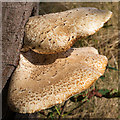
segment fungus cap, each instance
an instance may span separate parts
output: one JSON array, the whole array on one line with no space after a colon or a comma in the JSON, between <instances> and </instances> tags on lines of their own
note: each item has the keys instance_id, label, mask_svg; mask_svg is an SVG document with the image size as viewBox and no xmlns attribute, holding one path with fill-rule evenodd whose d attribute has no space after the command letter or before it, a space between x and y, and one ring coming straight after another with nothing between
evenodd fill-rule
<instances>
[{"instance_id":1,"label":"fungus cap","mask_svg":"<svg viewBox=\"0 0 120 120\"><path fill-rule=\"evenodd\" d=\"M54 106L56 104L61 103L66 100L70 97L83 91L88 88L104 73L107 63L107 59L104 55L99 55L97 50L95 48L89 47L82 47L84 48L79 48L69 49L68 51L56 54L48 55L44 55L36 53L32 51L29 51L25 53L21 53L20 55L20 59L19 64L14 73L10 82L10 84L8 94L8 103L11 109L16 112L23 113L31 113Z\"/></svg>"},{"instance_id":2,"label":"fungus cap","mask_svg":"<svg viewBox=\"0 0 120 120\"><path fill-rule=\"evenodd\" d=\"M65 51L71 47L75 42L77 39L78 38L83 37L94 34L95 32L101 28L104 24L104 23L108 21L112 14L112 12L104 10L99 10L95 8L85 7L82 7L78 8L62 12L46 14L44 15L30 17L27 23L26 24L25 30L24 49L23 47L24 50L31 49L35 52L42 54L51 54L58 53L64 51Z\"/></svg>"}]
</instances>

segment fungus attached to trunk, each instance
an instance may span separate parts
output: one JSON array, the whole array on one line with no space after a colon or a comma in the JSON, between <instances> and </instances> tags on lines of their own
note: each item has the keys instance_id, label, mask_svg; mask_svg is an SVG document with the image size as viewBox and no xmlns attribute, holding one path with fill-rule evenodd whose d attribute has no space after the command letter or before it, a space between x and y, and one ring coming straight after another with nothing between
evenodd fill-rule
<instances>
[{"instance_id":1,"label":"fungus attached to trunk","mask_svg":"<svg viewBox=\"0 0 120 120\"><path fill-rule=\"evenodd\" d=\"M27 49L31 49L35 52L42 54L52 54L61 52L65 51L71 47L75 42L77 39L78 38L83 37L94 34L95 32L101 28L104 24L104 23L108 21L112 14L112 12L104 10L99 10L95 8L85 7L80 7L82 8L78 8L62 12L57 13L53 13L37 16L30 17L25 27L25 36L23 49L25 50Z\"/></svg>"},{"instance_id":2,"label":"fungus attached to trunk","mask_svg":"<svg viewBox=\"0 0 120 120\"><path fill-rule=\"evenodd\" d=\"M31 113L54 106L56 104L61 103L66 100L70 97L74 95L79 93L88 88L104 73L107 63L107 59L104 55L99 55L97 50L95 48L89 47L85 47L81 48L76 48L70 49L65 52L60 53L56 54L46 55L39 54L32 51L29 51L25 53L21 53L20 55L20 59L19 64L17 68L13 74L10 84L8 95L8 101L9 105L13 111L23 113Z\"/></svg>"},{"instance_id":3,"label":"fungus attached to trunk","mask_svg":"<svg viewBox=\"0 0 120 120\"><path fill-rule=\"evenodd\" d=\"M79 8L78 8L62 12L43 15L38 16L30 17L26 25L25 30L24 49L31 49L36 52L42 54L52 54L60 52L65 51L70 48L79 37L84 37L93 34L103 26L105 22L107 22L111 16L112 12L103 10L99 10L95 8L83 7Z\"/></svg>"},{"instance_id":4,"label":"fungus attached to trunk","mask_svg":"<svg viewBox=\"0 0 120 120\"><path fill-rule=\"evenodd\" d=\"M16 112L23 113L31 113L45 109L53 106L56 104L61 103L66 100L70 97L83 91L91 86L104 72L108 61L106 57L102 55L99 55L96 49L91 47L75 48L69 49L73 44L79 37L83 37L94 34L98 29L102 27L105 22L110 18L112 13L109 11L99 10L95 8L88 8L84 7L82 8L78 8L70 10L64 12L54 13L43 15L31 17L26 24L25 29L24 50L29 49L32 49L20 55L20 59L19 64L12 76L10 83L8 94L8 103L11 109Z\"/></svg>"}]
</instances>

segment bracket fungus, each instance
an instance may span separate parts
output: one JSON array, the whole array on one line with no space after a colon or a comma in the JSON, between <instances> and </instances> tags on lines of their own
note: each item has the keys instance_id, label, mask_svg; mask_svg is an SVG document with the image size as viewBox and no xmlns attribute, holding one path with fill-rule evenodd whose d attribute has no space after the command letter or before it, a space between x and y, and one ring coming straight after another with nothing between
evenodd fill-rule
<instances>
[{"instance_id":1,"label":"bracket fungus","mask_svg":"<svg viewBox=\"0 0 120 120\"><path fill-rule=\"evenodd\" d=\"M53 13L37 16L30 17L27 23L26 22L25 30L24 49L24 50L31 49L36 52L42 54L51 54L58 53L64 51L65 51L71 47L75 42L77 39L78 38L83 37L94 34L97 31L104 25L104 23L108 21L112 14L112 12L104 10L99 10L95 8L85 7L82 7L58 13Z\"/></svg>"},{"instance_id":2,"label":"bracket fungus","mask_svg":"<svg viewBox=\"0 0 120 120\"><path fill-rule=\"evenodd\" d=\"M71 47L78 37L82 37L93 34L109 19L111 15L111 11L105 11L94 8L76 8L78 9L69 10L64 12L56 13L49 14L41 16L35 16L30 18L26 25L25 32L24 48L27 47L32 50L25 52L21 52L19 64L12 76L9 87L8 96L8 103L11 109L16 112L23 113L33 113L37 111L51 107L66 100L72 96L81 92L84 90L89 88L104 72L108 61L106 57L102 55L99 55L98 51L92 47L74 48L68 49Z\"/></svg>"},{"instance_id":3,"label":"bracket fungus","mask_svg":"<svg viewBox=\"0 0 120 120\"><path fill-rule=\"evenodd\" d=\"M9 90L9 97L8 95L9 100L8 101L11 108L12 109L17 112L24 113L33 113L33 112L48 108L56 104L61 103L69 98L69 97L81 92L82 91L88 88L103 74L107 64L107 59L104 55L99 55L96 49L91 47L85 47L81 48L77 48L71 49L63 53L61 53L50 55L46 55L46 56L30 51L26 53L20 54L20 61L18 66L12 77Z\"/></svg>"}]
</instances>

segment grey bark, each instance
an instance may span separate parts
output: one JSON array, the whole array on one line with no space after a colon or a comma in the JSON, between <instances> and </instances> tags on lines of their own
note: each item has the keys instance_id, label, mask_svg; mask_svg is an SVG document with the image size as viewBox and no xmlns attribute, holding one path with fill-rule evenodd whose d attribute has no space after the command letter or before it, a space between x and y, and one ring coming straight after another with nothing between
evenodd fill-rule
<instances>
[{"instance_id":1,"label":"grey bark","mask_svg":"<svg viewBox=\"0 0 120 120\"><path fill-rule=\"evenodd\" d=\"M39 5L39 3L35 3L29 2L31 3L23 2L5 2L3 3L2 4L2 89L3 87L2 94L2 105L3 109L2 113L3 119L10 119L10 115L11 116L15 115L11 112L10 111L8 106L7 105L7 92L9 84L9 81L11 76L18 64L19 60L20 50L22 46L23 42L24 34L24 27L29 17L33 15L37 15L39 11L38 7Z\"/></svg>"},{"instance_id":2,"label":"grey bark","mask_svg":"<svg viewBox=\"0 0 120 120\"><path fill-rule=\"evenodd\" d=\"M2 3L2 87L4 87L6 83L7 79L8 80L16 66L18 65L20 50L22 46L24 33L24 28L25 24L29 17L32 13L33 9L35 13L35 9L33 8L37 8L37 4L35 3L17 3L19 2L14 3L10 3L6 2L8 3Z\"/></svg>"}]
</instances>

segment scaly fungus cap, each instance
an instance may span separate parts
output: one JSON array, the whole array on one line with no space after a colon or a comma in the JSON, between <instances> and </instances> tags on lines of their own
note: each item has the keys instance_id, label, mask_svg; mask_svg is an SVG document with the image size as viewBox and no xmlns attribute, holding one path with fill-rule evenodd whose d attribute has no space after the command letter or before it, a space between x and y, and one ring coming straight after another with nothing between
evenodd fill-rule
<instances>
[{"instance_id":1,"label":"scaly fungus cap","mask_svg":"<svg viewBox=\"0 0 120 120\"><path fill-rule=\"evenodd\" d=\"M107 59L104 55L99 55L96 49L91 47L82 47L84 48L79 48L69 49L68 51L56 54L48 55L44 55L36 53L32 51L20 54L20 59L19 64L12 77L8 93L8 103L11 109L16 112L25 113L33 113L53 106L56 104L61 103L66 100L70 97L78 93L79 93L88 88L104 73L107 63Z\"/></svg>"},{"instance_id":2,"label":"scaly fungus cap","mask_svg":"<svg viewBox=\"0 0 120 120\"><path fill-rule=\"evenodd\" d=\"M36 52L42 54L52 54L57 53L68 50L74 43L77 39L78 38L83 37L94 34L95 32L101 28L104 24L104 23L108 21L112 14L112 12L104 10L99 10L95 8L85 7L81 7L79 8L78 8L62 12L46 14L44 15L30 17L26 25L25 30L24 49L24 50L29 49L31 49Z\"/></svg>"}]
</instances>

